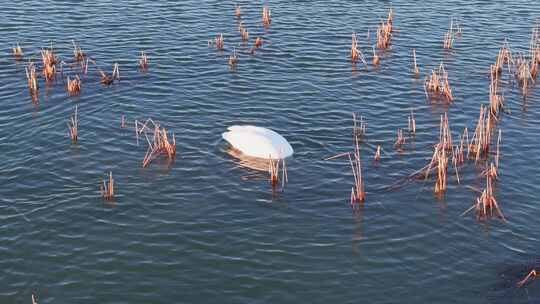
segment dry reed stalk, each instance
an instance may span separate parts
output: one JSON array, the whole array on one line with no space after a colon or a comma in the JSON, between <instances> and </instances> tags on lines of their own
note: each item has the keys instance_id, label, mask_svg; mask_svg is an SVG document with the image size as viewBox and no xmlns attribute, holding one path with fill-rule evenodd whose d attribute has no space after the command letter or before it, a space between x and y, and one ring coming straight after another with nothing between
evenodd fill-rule
<instances>
[{"instance_id":1,"label":"dry reed stalk","mask_svg":"<svg viewBox=\"0 0 540 304\"><path fill-rule=\"evenodd\" d=\"M241 37L244 42L249 40L249 33L241 24L240 27L240 31Z\"/></svg>"},{"instance_id":2,"label":"dry reed stalk","mask_svg":"<svg viewBox=\"0 0 540 304\"><path fill-rule=\"evenodd\" d=\"M383 21L380 22L382 23L378 26L376 34L377 34L377 40L376 44L377 48L382 49L386 49L390 47L393 28L392 26L393 22L393 11L394 10L390 9L386 23Z\"/></svg>"},{"instance_id":3,"label":"dry reed stalk","mask_svg":"<svg viewBox=\"0 0 540 304\"><path fill-rule=\"evenodd\" d=\"M377 54L375 48L375 46L372 47L373 53L373 60L372 60L374 65L378 65L380 62L380 58Z\"/></svg>"},{"instance_id":4,"label":"dry reed stalk","mask_svg":"<svg viewBox=\"0 0 540 304\"><path fill-rule=\"evenodd\" d=\"M490 112L495 118L499 116L500 112L504 109L504 99L503 95L499 91L499 74L493 72L497 68L492 65L490 69L491 69L491 73L490 94Z\"/></svg>"},{"instance_id":5,"label":"dry reed stalk","mask_svg":"<svg viewBox=\"0 0 540 304\"><path fill-rule=\"evenodd\" d=\"M74 49L74 57L75 61L79 62L84 61L84 60L86 56L84 52L82 50L79 44L72 40L72 42Z\"/></svg>"},{"instance_id":6,"label":"dry reed stalk","mask_svg":"<svg viewBox=\"0 0 540 304\"><path fill-rule=\"evenodd\" d=\"M493 191L493 179L488 175L486 178L486 188L482 191L481 196L477 198L476 203L462 214L462 216L466 214L470 211L474 209L476 211L477 219L480 220L485 220L494 215L494 211L504 222L507 222L499 206L497 201L494 196Z\"/></svg>"},{"instance_id":7,"label":"dry reed stalk","mask_svg":"<svg viewBox=\"0 0 540 304\"><path fill-rule=\"evenodd\" d=\"M100 192L102 197L106 200L113 200L114 198L114 180L112 176L112 171L110 171L109 174L109 181L103 180L103 182L100 186Z\"/></svg>"},{"instance_id":8,"label":"dry reed stalk","mask_svg":"<svg viewBox=\"0 0 540 304\"><path fill-rule=\"evenodd\" d=\"M448 156L446 150L443 145L437 145L435 152L436 160L436 164L437 177L434 190L435 193L441 193L446 191L447 181L448 160Z\"/></svg>"},{"instance_id":9,"label":"dry reed stalk","mask_svg":"<svg viewBox=\"0 0 540 304\"><path fill-rule=\"evenodd\" d=\"M446 33L444 39L443 45L444 49L452 49L453 44L454 40L454 33L453 24L454 22L452 18L451 20L450 29Z\"/></svg>"},{"instance_id":10,"label":"dry reed stalk","mask_svg":"<svg viewBox=\"0 0 540 304\"><path fill-rule=\"evenodd\" d=\"M367 66L367 63L361 51L359 50L358 45L356 33L353 32L352 34L351 53L351 59L354 63L360 60Z\"/></svg>"},{"instance_id":11,"label":"dry reed stalk","mask_svg":"<svg viewBox=\"0 0 540 304\"><path fill-rule=\"evenodd\" d=\"M115 80L120 80L119 69L118 63L115 63L113 67L113 71L111 76L109 76L106 74L101 70L99 70L100 74L101 74L101 78L100 82L105 85L109 85L113 84Z\"/></svg>"},{"instance_id":12,"label":"dry reed stalk","mask_svg":"<svg viewBox=\"0 0 540 304\"><path fill-rule=\"evenodd\" d=\"M416 123L414 115L413 109L411 109L411 113L408 117L408 132L411 134L415 135L416 131Z\"/></svg>"},{"instance_id":13,"label":"dry reed stalk","mask_svg":"<svg viewBox=\"0 0 540 304\"><path fill-rule=\"evenodd\" d=\"M496 154L495 161L495 165L497 169L499 168L500 150L500 146L502 135L502 131L503 130L499 129L497 141Z\"/></svg>"},{"instance_id":14,"label":"dry reed stalk","mask_svg":"<svg viewBox=\"0 0 540 304\"><path fill-rule=\"evenodd\" d=\"M15 60L19 61L23 59L24 54L22 49L19 44L18 42L17 45L11 49L15 58Z\"/></svg>"},{"instance_id":15,"label":"dry reed stalk","mask_svg":"<svg viewBox=\"0 0 540 304\"><path fill-rule=\"evenodd\" d=\"M74 114L70 117L70 121L68 121L69 136L74 144L77 143L78 137L78 126L79 122L78 117L78 105L77 107L76 105Z\"/></svg>"},{"instance_id":16,"label":"dry reed stalk","mask_svg":"<svg viewBox=\"0 0 540 304\"><path fill-rule=\"evenodd\" d=\"M475 131L472 137L468 147L467 157L470 158L473 154L476 162L482 157L488 154L490 147L492 129L491 116L486 108L482 105L481 105L479 118L477 124Z\"/></svg>"},{"instance_id":17,"label":"dry reed stalk","mask_svg":"<svg viewBox=\"0 0 540 304\"><path fill-rule=\"evenodd\" d=\"M348 155L353 174L355 183L351 190L350 203L353 208L357 204L364 202L365 201L364 180L363 182L360 154L359 141L357 137L355 141L354 156L354 161L350 153Z\"/></svg>"},{"instance_id":18,"label":"dry reed stalk","mask_svg":"<svg viewBox=\"0 0 540 304\"><path fill-rule=\"evenodd\" d=\"M443 149L448 150L446 151L452 150L453 146L452 136L451 131L449 126L449 122L447 113L444 113L446 114L440 116L440 126L439 143L442 147Z\"/></svg>"},{"instance_id":19,"label":"dry reed stalk","mask_svg":"<svg viewBox=\"0 0 540 304\"><path fill-rule=\"evenodd\" d=\"M58 61L58 59L53 50L51 46L51 48L50 50L42 49L41 51L42 61L44 66L50 66L55 65Z\"/></svg>"},{"instance_id":20,"label":"dry reed stalk","mask_svg":"<svg viewBox=\"0 0 540 304\"><path fill-rule=\"evenodd\" d=\"M520 288L530 281L531 281L537 278L539 275L535 269L533 269L528 273L526 277L517 283L517 287Z\"/></svg>"},{"instance_id":21,"label":"dry reed stalk","mask_svg":"<svg viewBox=\"0 0 540 304\"><path fill-rule=\"evenodd\" d=\"M431 76L426 79L424 86L425 91L428 98L432 96L437 97L441 97L445 99L449 103L453 102L453 97L452 90L450 86L448 78L448 74L445 69L442 62L439 67L437 72L434 70L432 70Z\"/></svg>"},{"instance_id":22,"label":"dry reed stalk","mask_svg":"<svg viewBox=\"0 0 540 304\"><path fill-rule=\"evenodd\" d=\"M143 51L141 51L141 54L139 60L139 66L141 70L146 71L148 69L149 63L147 54Z\"/></svg>"},{"instance_id":23,"label":"dry reed stalk","mask_svg":"<svg viewBox=\"0 0 540 304\"><path fill-rule=\"evenodd\" d=\"M264 6L263 8L263 12L262 16L263 24L266 28L267 27L271 24L271 14L270 10L268 6Z\"/></svg>"},{"instance_id":24,"label":"dry reed stalk","mask_svg":"<svg viewBox=\"0 0 540 304\"><path fill-rule=\"evenodd\" d=\"M238 63L238 58L236 54L235 48L233 48L233 53L230 55L228 63L231 68L235 68L237 63Z\"/></svg>"},{"instance_id":25,"label":"dry reed stalk","mask_svg":"<svg viewBox=\"0 0 540 304\"><path fill-rule=\"evenodd\" d=\"M358 138L361 142L366 135L367 131L367 122L365 121L363 116L360 116L360 117L359 121L358 118L357 114L353 112L352 114L353 116L353 138Z\"/></svg>"},{"instance_id":26,"label":"dry reed stalk","mask_svg":"<svg viewBox=\"0 0 540 304\"><path fill-rule=\"evenodd\" d=\"M74 79L71 80L69 76L67 78L67 85L66 87L68 94L72 96L77 95L79 94L81 90L82 82L78 75L76 75Z\"/></svg>"},{"instance_id":27,"label":"dry reed stalk","mask_svg":"<svg viewBox=\"0 0 540 304\"><path fill-rule=\"evenodd\" d=\"M526 94L527 96L528 88L530 85L534 84L534 78L531 72L531 67L529 61L525 59L523 55L518 55L518 58L516 60L516 76L518 80L518 82L522 89L522 93L525 97Z\"/></svg>"},{"instance_id":28,"label":"dry reed stalk","mask_svg":"<svg viewBox=\"0 0 540 304\"><path fill-rule=\"evenodd\" d=\"M377 148L374 158L375 161L380 161L381 157L381 146L379 145L378 144Z\"/></svg>"},{"instance_id":29,"label":"dry reed stalk","mask_svg":"<svg viewBox=\"0 0 540 304\"><path fill-rule=\"evenodd\" d=\"M263 39L261 37L257 37L255 41L254 46L256 48L261 48L263 45Z\"/></svg>"},{"instance_id":30,"label":"dry reed stalk","mask_svg":"<svg viewBox=\"0 0 540 304\"><path fill-rule=\"evenodd\" d=\"M139 131L140 132L144 132L146 138L149 145L147 152L144 158L142 163L143 167L147 167L151 162L161 154L166 155L169 160L174 160L176 153L176 145L175 136L172 132L172 139L173 140L169 141L168 131L164 128L161 128L159 124L157 124L150 120L154 126L153 131L152 141L148 138L148 134L145 132L148 128L145 123Z\"/></svg>"},{"instance_id":31,"label":"dry reed stalk","mask_svg":"<svg viewBox=\"0 0 540 304\"><path fill-rule=\"evenodd\" d=\"M215 39L215 44L217 49L219 50L223 50L224 46L224 38L222 33L220 33Z\"/></svg>"},{"instance_id":32,"label":"dry reed stalk","mask_svg":"<svg viewBox=\"0 0 540 304\"><path fill-rule=\"evenodd\" d=\"M279 179L280 164L281 162L281 179L282 185L281 183L282 190L284 187L286 182L288 182L288 176L287 172L285 159L275 159L269 158L269 167L270 181L272 185L273 189L274 188L279 184L280 178Z\"/></svg>"},{"instance_id":33,"label":"dry reed stalk","mask_svg":"<svg viewBox=\"0 0 540 304\"><path fill-rule=\"evenodd\" d=\"M28 83L29 90L32 96L33 95L37 95L39 87L38 85L36 69L35 64L31 62L30 61L27 67L25 67L26 75Z\"/></svg>"},{"instance_id":34,"label":"dry reed stalk","mask_svg":"<svg viewBox=\"0 0 540 304\"><path fill-rule=\"evenodd\" d=\"M418 77L420 74L420 72L417 64L416 53L414 48L413 51L413 70L416 77Z\"/></svg>"},{"instance_id":35,"label":"dry reed stalk","mask_svg":"<svg viewBox=\"0 0 540 304\"><path fill-rule=\"evenodd\" d=\"M498 170L495 164L491 163L490 164L481 174L482 176L486 176L492 179L493 180L497 180L498 178Z\"/></svg>"},{"instance_id":36,"label":"dry reed stalk","mask_svg":"<svg viewBox=\"0 0 540 304\"><path fill-rule=\"evenodd\" d=\"M235 16L238 18L242 17L241 16L241 7L237 4L236 3L235 10Z\"/></svg>"},{"instance_id":37,"label":"dry reed stalk","mask_svg":"<svg viewBox=\"0 0 540 304\"><path fill-rule=\"evenodd\" d=\"M406 143L405 137L403 135L402 129L398 129L397 134L397 138L394 144L394 147L399 150L403 147L402 146Z\"/></svg>"}]
</instances>

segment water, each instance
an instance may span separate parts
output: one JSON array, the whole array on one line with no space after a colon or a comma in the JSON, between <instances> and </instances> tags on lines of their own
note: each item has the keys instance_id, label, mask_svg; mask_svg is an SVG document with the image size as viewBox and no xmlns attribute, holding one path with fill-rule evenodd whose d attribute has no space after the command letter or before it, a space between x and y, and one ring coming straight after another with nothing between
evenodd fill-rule
<instances>
[{"instance_id":1,"label":"water","mask_svg":"<svg viewBox=\"0 0 540 304\"><path fill-rule=\"evenodd\" d=\"M451 176L447 194L440 200L432 193L433 181L411 183L394 191L387 188L428 162L437 139L439 116L447 110L455 139L465 126L474 129L480 104L488 101L489 83L488 70L506 36L514 51L526 51L532 25L540 16L537 1L433 1L429 3L326 1L269 1L273 19L268 31L260 25L262 2L242 2L243 21L252 36L249 46L241 45L232 2L98 1L94 4L50 1L28 1L23 5L0 5L0 44L4 50L0 60L0 303L30 303L30 294L36 294L40 303L330 303L539 303L539 281L519 291L513 285L528 272L530 261L538 256L538 200L540 113L540 88L534 88L526 102L511 84L504 87L509 111L499 124L503 131L501 167L495 193L509 223L493 220L479 224L472 215L460 217L478 195L468 186L483 187L484 180L471 162L461 172L461 186ZM82 95L68 98L61 81L48 88L42 83L38 104L33 104L26 88L23 62L14 62L9 50L18 40L28 56L52 42L61 58L71 58L71 39L76 39L106 72L118 61L122 81L110 87L101 86L94 68L83 80ZM242 180L255 171L241 167L228 153L220 134L231 124L255 124L276 130L288 138L296 153L288 162L289 180L284 192L273 193L267 180ZM368 142L362 149L367 198L365 206L355 213L347 206L353 177L346 159L323 161L326 157L351 150L352 111L361 113L368 120ZM391 5L395 9L393 48L383 53L380 67L353 71L348 57L351 31L358 31L361 49L371 58L366 36L369 28L373 44L375 27ZM136 145L132 123L151 117L176 133L178 156L170 168L164 159L140 168L147 147ZM422 83L411 76L411 48L416 48L422 76L444 59L456 100L450 107L430 104L425 100ZM409 110L414 107L418 128L416 138L399 154L393 147L397 128L406 128ZM460 19L464 32L451 52L442 51L442 39L452 16ZM110 169L118 184L118 197L112 205L101 200L98 184ZM71 145L66 124L76 104L80 110L79 144ZM219 31L224 33L226 50L221 53L206 45ZM151 57L147 74L136 71L140 49ZM235 45L241 58L236 71L230 71L226 59ZM266 45L254 56L247 54L255 36L263 36ZM377 165L371 161L377 143L383 146L383 160ZM122 114L126 116L130 128L119 128Z\"/></svg>"}]
</instances>

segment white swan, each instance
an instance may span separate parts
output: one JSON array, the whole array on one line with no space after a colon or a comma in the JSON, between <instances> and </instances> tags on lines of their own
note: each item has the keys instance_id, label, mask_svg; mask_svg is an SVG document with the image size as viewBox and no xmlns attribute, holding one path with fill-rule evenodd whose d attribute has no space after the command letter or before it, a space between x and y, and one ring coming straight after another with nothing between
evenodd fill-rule
<instances>
[{"instance_id":1,"label":"white swan","mask_svg":"<svg viewBox=\"0 0 540 304\"><path fill-rule=\"evenodd\" d=\"M293 150L291 146L283 136L269 129L265 128L247 125L242 126L238 125L228 127L228 131L223 133L222 137L234 147L247 156L269 159L282 159L290 156L293 154Z\"/></svg>"}]
</instances>

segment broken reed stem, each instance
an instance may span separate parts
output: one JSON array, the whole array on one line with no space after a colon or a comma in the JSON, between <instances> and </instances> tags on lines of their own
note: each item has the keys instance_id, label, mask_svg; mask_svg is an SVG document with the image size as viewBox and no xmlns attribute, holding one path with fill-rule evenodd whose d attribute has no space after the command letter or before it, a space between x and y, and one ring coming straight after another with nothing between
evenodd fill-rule
<instances>
[{"instance_id":1,"label":"broken reed stem","mask_svg":"<svg viewBox=\"0 0 540 304\"><path fill-rule=\"evenodd\" d=\"M37 300L35 298L34 294L31 295L32 304L38 304Z\"/></svg>"},{"instance_id":2,"label":"broken reed stem","mask_svg":"<svg viewBox=\"0 0 540 304\"><path fill-rule=\"evenodd\" d=\"M235 68L237 63L238 63L238 57L237 57L235 48L233 48L233 53L230 55L228 63L231 68Z\"/></svg>"},{"instance_id":3,"label":"broken reed stem","mask_svg":"<svg viewBox=\"0 0 540 304\"><path fill-rule=\"evenodd\" d=\"M114 180L112 176L112 171L109 172L109 178L106 182L105 178L100 186L100 192L103 199L108 200L113 200L115 195L114 188Z\"/></svg>"},{"instance_id":4,"label":"broken reed stem","mask_svg":"<svg viewBox=\"0 0 540 304\"><path fill-rule=\"evenodd\" d=\"M412 52L413 54L413 71L416 77L418 77L420 74L420 72L417 64L416 53L414 48Z\"/></svg>"},{"instance_id":5,"label":"broken reed stem","mask_svg":"<svg viewBox=\"0 0 540 304\"><path fill-rule=\"evenodd\" d=\"M446 33L444 39L443 45L444 49L452 49L453 45L454 39L453 19L451 19L450 28Z\"/></svg>"},{"instance_id":6,"label":"broken reed stem","mask_svg":"<svg viewBox=\"0 0 540 304\"><path fill-rule=\"evenodd\" d=\"M143 51L141 51L141 54L139 60L139 66L142 71L146 71L147 70L149 65L148 58L147 54Z\"/></svg>"},{"instance_id":7,"label":"broken reed stem","mask_svg":"<svg viewBox=\"0 0 540 304\"><path fill-rule=\"evenodd\" d=\"M118 63L116 63L113 65L113 69L111 77L106 74L101 70L99 70L100 74L101 74L101 78L100 82L105 85L109 85L113 84L115 80L120 80L119 67Z\"/></svg>"},{"instance_id":8,"label":"broken reed stem","mask_svg":"<svg viewBox=\"0 0 540 304\"><path fill-rule=\"evenodd\" d=\"M263 24L266 28L267 27L271 24L271 14L270 10L268 6L264 6L263 8L263 12L262 16Z\"/></svg>"},{"instance_id":9,"label":"broken reed stem","mask_svg":"<svg viewBox=\"0 0 540 304\"><path fill-rule=\"evenodd\" d=\"M520 281L516 284L518 288L520 288L530 281L531 281L537 278L539 275L535 269L534 269L530 271L525 278Z\"/></svg>"},{"instance_id":10,"label":"broken reed stem","mask_svg":"<svg viewBox=\"0 0 540 304\"><path fill-rule=\"evenodd\" d=\"M215 41L216 49L219 50L223 50L224 48L224 38L222 33L221 33L216 36Z\"/></svg>"},{"instance_id":11,"label":"broken reed stem","mask_svg":"<svg viewBox=\"0 0 540 304\"><path fill-rule=\"evenodd\" d=\"M78 127L79 123L78 116L78 106L76 105L74 114L70 117L70 121L68 123L69 135L71 139L73 144L77 143L78 137Z\"/></svg>"},{"instance_id":12,"label":"broken reed stem","mask_svg":"<svg viewBox=\"0 0 540 304\"><path fill-rule=\"evenodd\" d=\"M356 113L352 112L353 118L353 139L354 139L358 138L361 142L367 133L367 123L362 115L361 117L360 115L360 119L358 122L358 117Z\"/></svg>"},{"instance_id":13,"label":"broken reed stem","mask_svg":"<svg viewBox=\"0 0 540 304\"><path fill-rule=\"evenodd\" d=\"M357 36L355 32L352 33L351 52L351 59L354 64L360 60L367 68L367 63L362 53L358 47L358 45Z\"/></svg>"},{"instance_id":14,"label":"broken reed stem","mask_svg":"<svg viewBox=\"0 0 540 304\"><path fill-rule=\"evenodd\" d=\"M280 179L281 181L281 188L284 189L285 183L288 182L288 176L287 172L285 159L272 159L269 155L269 167L270 181L273 188L275 188L279 184ZM281 179L279 177L280 169L281 166Z\"/></svg>"},{"instance_id":15,"label":"broken reed stem","mask_svg":"<svg viewBox=\"0 0 540 304\"><path fill-rule=\"evenodd\" d=\"M14 56L16 61L19 61L23 59L24 55L23 51L19 44L18 42L16 46L12 48L13 56Z\"/></svg>"},{"instance_id":16,"label":"broken reed stem","mask_svg":"<svg viewBox=\"0 0 540 304\"><path fill-rule=\"evenodd\" d=\"M416 123L414 115L413 109L411 109L411 113L408 117L408 130L410 134L415 135L416 131Z\"/></svg>"},{"instance_id":17,"label":"broken reed stem","mask_svg":"<svg viewBox=\"0 0 540 304\"><path fill-rule=\"evenodd\" d=\"M378 65L380 62L380 58L377 54L375 48L375 46L372 46L373 54L373 63L374 65Z\"/></svg>"},{"instance_id":18,"label":"broken reed stem","mask_svg":"<svg viewBox=\"0 0 540 304\"><path fill-rule=\"evenodd\" d=\"M377 148L374 158L375 161L380 161L381 157L381 146L379 145L378 144Z\"/></svg>"}]
</instances>

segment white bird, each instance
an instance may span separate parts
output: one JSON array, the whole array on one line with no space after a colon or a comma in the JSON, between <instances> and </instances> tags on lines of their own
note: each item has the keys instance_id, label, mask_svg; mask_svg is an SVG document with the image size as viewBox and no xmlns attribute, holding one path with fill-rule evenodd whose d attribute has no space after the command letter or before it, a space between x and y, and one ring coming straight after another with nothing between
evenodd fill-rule
<instances>
[{"instance_id":1,"label":"white bird","mask_svg":"<svg viewBox=\"0 0 540 304\"><path fill-rule=\"evenodd\" d=\"M236 149L248 156L269 159L282 159L291 156L293 153L293 149L286 139L278 133L266 128L247 125L242 126L238 125L228 127L228 131L223 133L222 137Z\"/></svg>"}]
</instances>

